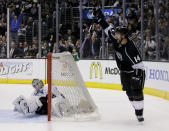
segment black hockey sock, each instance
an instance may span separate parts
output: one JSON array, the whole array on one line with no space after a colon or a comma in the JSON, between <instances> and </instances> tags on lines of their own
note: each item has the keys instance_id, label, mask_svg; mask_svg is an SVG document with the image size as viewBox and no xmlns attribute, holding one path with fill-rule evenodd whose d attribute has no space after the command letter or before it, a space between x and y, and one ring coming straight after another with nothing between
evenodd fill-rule
<instances>
[{"instance_id":1,"label":"black hockey sock","mask_svg":"<svg viewBox=\"0 0 169 131\"><path fill-rule=\"evenodd\" d=\"M139 110L135 110L135 112L136 116L143 116L143 109Z\"/></svg>"},{"instance_id":2,"label":"black hockey sock","mask_svg":"<svg viewBox=\"0 0 169 131\"><path fill-rule=\"evenodd\" d=\"M140 100L142 101L130 101L135 110L135 115L136 115L139 122L140 122L144 121L143 114L144 104L144 100Z\"/></svg>"}]
</instances>

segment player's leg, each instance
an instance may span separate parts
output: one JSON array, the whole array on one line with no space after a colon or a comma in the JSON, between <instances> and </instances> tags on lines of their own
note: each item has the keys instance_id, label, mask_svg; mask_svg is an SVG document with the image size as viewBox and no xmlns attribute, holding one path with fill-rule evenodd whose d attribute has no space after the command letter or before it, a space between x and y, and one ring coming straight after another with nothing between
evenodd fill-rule
<instances>
[{"instance_id":1,"label":"player's leg","mask_svg":"<svg viewBox=\"0 0 169 131\"><path fill-rule=\"evenodd\" d=\"M132 73L121 72L121 81L123 90L127 92L126 93L128 97L128 98L135 110L135 113L139 121L144 120L143 117L143 113L144 101L143 92L142 90L144 86L144 79L146 78L142 77L141 79L141 83L143 84L139 85L138 86L138 82L136 82L137 84L133 86L133 84L131 80L132 76Z\"/></svg>"},{"instance_id":2,"label":"player's leg","mask_svg":"<svg viewBox=\"0 0 169 131\"><path fill-rule=\"evenodd\" d=\"M43 106L40 100L38 99L41 97L37 96L33 96L28 99L25 99L23 96L21 100L21 98L18 98L19 101L15 100L17 101L14 101L15 105L14 103L15 106L15 108L16 110L14 111L19 111L17 112L25 114L32 113L33 113Z\"/></svg>"},{"instance_id":3,"label":"player's leg","mask_svg":"<svg viewBox=\"0 0 169 131\"><path fill-rule=\"evenodd\" d=\"M131 103L135 110L135 113L139 121L144 121L143 115L144 103L144 98L142 90L134 90L132 93L133 98L133 102L132 100Z\"/></svg>"},{"instance_id":4,"label":"player's leg","mask_svg":"<svg viewBox=\"0 0 169 131\"><path fill-rule=\"evenodd\" d=\"M134 81L131 77L131 90L132 92L131 93L133 98L133 102L132 100L131 103L133 106L135 110L135 113L137 117L139 122L144 121L143 115L144 103L144 96L143 91L145 79L145 72L141 70L140 71L140 72L136 78L136 80L134 77Z\"/></svg>"},{"instance_id":5,"label":"player's leg","mask_svg":"<svg viewBox=\"0 0 169 131\"><path fill-rule=\"evenodd\" d=\"M22 100L20 103L20 105L21 113L26 114L30 113L29 112L29 109L28 104L26 100Z\"/></svg>"},{"instance_id":6,"label":"player's leg","mask_svg":"<svg viewBox=\"0 0 169 131\"><path fill-rule=\"evenodd\" d=\"M48 110L47 97L43 97L39 98L40 102L41 100L42 106L38 108L35 112L36 114L45 115L47 114Z\"/></svg>"},{"instance_id":7,"label":"player's leg","mask_svg":"<svg viewBox=\"0 0 169 131\"><path fill-rule=\"evenodd\" d=\"M130 80L131 76L131 73L122 72L121 70L120 74L120 78L123 92L124 91L126 91L130 90L131 84Z\"/></svg>"},{"instance_id":8,"label":"player's leg","mask_svg":"<svg viewBox=\"0 0 169 131\"><path fill-rule=\"evenodd\" d=\"M123 92L124 91L126 91L126 95L127 95L130 102L132 103L134 99L133 98L133 94L131 88L131 81L130 81L132 73L131 75L131 73L121 72L120 75L122 87Z\"/></svg>"},{"instance_id":9,"label":"player's leg","mask_svg":"<svg viewBox=\"0 0 169 131\"><path fill-rule=\"evenodd\" d=\"M22 105L21 102L24 103L21 101L25 101L25 97L21 95L21 96L18 97L13 101L14 109L15 112L19 112L22 113L22 110L20 104Z\"/></svg>"}]
</instances>

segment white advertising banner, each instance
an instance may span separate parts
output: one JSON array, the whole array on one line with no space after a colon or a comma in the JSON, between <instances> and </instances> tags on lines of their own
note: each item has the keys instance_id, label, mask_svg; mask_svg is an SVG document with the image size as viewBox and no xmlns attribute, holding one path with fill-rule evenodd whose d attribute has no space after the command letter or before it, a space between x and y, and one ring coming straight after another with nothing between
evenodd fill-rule
<instances>
[{"instance_id":1,"label":"white advertising banner","mask_svg":"<svg viewBox=\"0 0 169 131\"><path fill-rule=\"evenodd\" d=\"M43 59L1 59L0 62L0 78L2 79L6 78L7 79L31 79L36 78L45 79L46 76L45 71L46 71L45 64L45 60Z\"/></svg>"},{"instance_id":2,"label":"white advertising banner","mask_svg":"<svg viewBox=\"0 0 169 131\"><path fill-rule=\"evenodd\" d=\"M119 69L118 69L115 61L113 60L82 60L78 62L78 64L79 68L83 77L84 81L91 82L99 82L116 84L120 84L120 78L119 73L120 73ZM169 91L169 63L161 62L144 62L146 74L146 79L145 86L151 88L159 89L167 91Z\"/></svg>"},{"instance_id":3,"label":"white advertising banner","mask_svg":"<svg viewBox=\"0 0 169 131\"><path fill-rule=\"evenodd\" d=\"M30 80L34 78L38 78L44 80L48 79L47 78L47 64L45 59L0 59L0 81L4 81L6 79L14 79L18 80L17 82L18 84L20 79ZM105 83L120 84L120 77L119 73L120 73L119 69L118 69L115 61L113 60L81 60L77 62L78 66L83 78L85 82L94 82ZM145 87L153 88L163 90L165 91L169 91L169 63L161 62L144 62L146 74L146 78Z\"/></svg>"},{"instance_id":4,"label":"white advertising banner","mask_svg":"<svg viewBox=\"0 0 169 131\"><path fill-rule=\"evenodd\" d=\"M163 90L168 91L169 91L169 63L161 62L144 62L146 74L146 79L145 86L149 87Z\"/></svg>"},{"instance_id":5,"label":"white advertising banner","mask_svg":"<svg viewBox=\"0 0 169 131\"><path fill-rule=\"evenodd\" d=\"M109 60L82 60L78 62L78 65L83 77L84 81L91 82L100 82L107 83L120 84L120 80L119 73L120 73L119 69L118 69L116 64L115 61Z\"/></svg>"}]
</instances>

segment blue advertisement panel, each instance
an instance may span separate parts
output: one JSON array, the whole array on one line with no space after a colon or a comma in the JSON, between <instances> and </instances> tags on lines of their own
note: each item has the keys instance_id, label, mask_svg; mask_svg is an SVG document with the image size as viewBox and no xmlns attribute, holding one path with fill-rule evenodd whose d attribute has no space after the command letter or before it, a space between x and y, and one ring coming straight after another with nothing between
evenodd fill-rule
<instances>
[{"instance_id":1,"label":"blue advertisement panel","mask_svg":"<svg viewBox=\"0 0 169 131\"><path fill-rule=\"evenodd\" d=\"M123 11L122 10L121 8L107 8L105 9L104 10L104 15L107 16L115 16L115 14L118 14ZM94 17L93 13L93 9L84 9L83 12L83 19L93 19ZM126 10L126 14L128 15L129 11L128 7ZM136 13L136 10L135 11Z\"/></svg>"}]
</instances>

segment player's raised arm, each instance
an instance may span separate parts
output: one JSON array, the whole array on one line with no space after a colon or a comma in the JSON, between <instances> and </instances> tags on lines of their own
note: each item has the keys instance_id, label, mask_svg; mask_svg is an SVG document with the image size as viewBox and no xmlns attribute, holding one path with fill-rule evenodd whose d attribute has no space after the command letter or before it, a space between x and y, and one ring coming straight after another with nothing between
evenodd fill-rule
<instances>
[{"instance_id":1,"label":"player's raised arm","mask_svg":"<svg viewBox=\"0 0 169 131\"><path fill-rule=\"evenodd\" d=\"M114 26L113 28L111 24L110 26L106 21L104 17L105 17L102 12L101 9L97 9L97 11L95 8L93 12L95 13L93 13L98 24L99 23L100 24L107 36L109 36L109 37L112 41L116 41L114 34L115 32Z\"/></svg>"}]
</instances>

